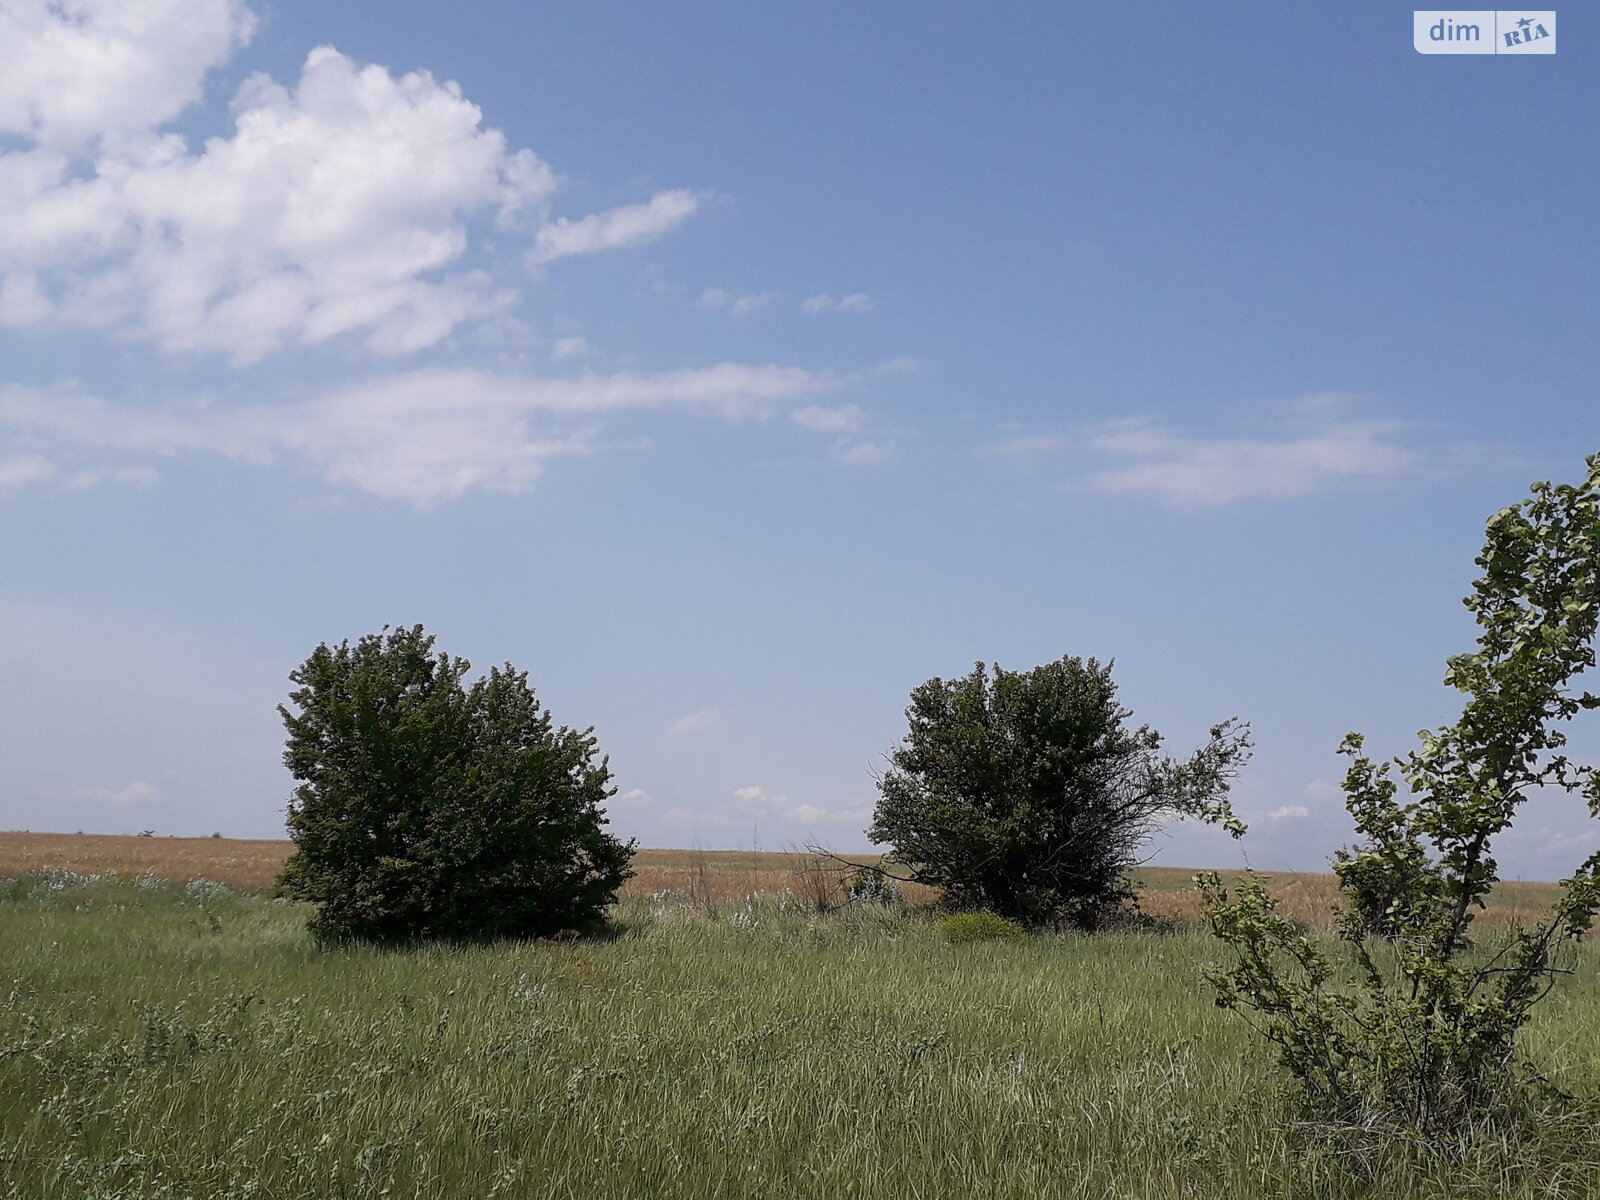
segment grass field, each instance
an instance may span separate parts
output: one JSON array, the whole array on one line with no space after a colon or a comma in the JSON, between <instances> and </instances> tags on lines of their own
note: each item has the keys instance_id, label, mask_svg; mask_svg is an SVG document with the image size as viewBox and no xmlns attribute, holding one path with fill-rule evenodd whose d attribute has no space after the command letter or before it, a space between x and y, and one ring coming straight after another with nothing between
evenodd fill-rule
<instances>
[{"instance_id":1,"label":"grass field","mask_svg":"<svg viewBox=\"0 0 1600 1200\"><path fill-rule=\"evenodd\" d=\"M794 858L662 851L643 856L656 888L638 887L617 909L619 935L609 940L396 951L318 948L304 933L304 908L214 883L168 882L140 872L164 863L259 870L272 843L162 844L167 839L127 839L142 859L107 857L110 841L84 838L81 875L57 868L17 879L0 890L0 1189L5 1200L117 1200L544 1197L595 1200L691 1198L1240 1197L1600 1196L1600 1137L1592 1124L1553 1132L1545 1144L1488 1144L1451 1165L1420 1166L1389 1149L1368 1160L1334 1153L1287 1123L1270 1054L1240 1021L1213 1008L1197 974L1214 949L1200 929L950 946L916 913L858 905L823 915L793 890ZM1527 1049L1558 1084L1584 1092L1600 1059L1600 956L1585 955L1578 973L1539 1012ZM4 875L48 844L7 836Z\"/></svg>"},{"instance_id":2,"label":"grass field","mask_svg":"<svg viewBox=\"0 0 1600 1200\"><path fill-rule=\"evenodd\" d=\"M0 876L15 876L46 868L89 875L154 876L176 880L207 879L240 889L268 889L293 848L289 841L0 832ZM639 899L666 892L691 895L709 912L742 902L747 895L790 891L800 896L838 893L838 880L829 873L819 873L807 854L774 852L640 849L633 862L635 876L622 888L623 899ZM1284 873L1271 876L1283 911L1310 928L1328 928L1338 884L1330 873ZM1139 874L1142 907L1152 916L1184 923L1199 916L1189 868L1144 868ZM1543 910L1555 899L1556 887L1545 883L1507 883L1498 888L1479 928L1496 928ZM906 897L916 903L933 898L933 891L912 887ZM860 854L854 861L875 862L878 856Z\"/></svg>"}]
</instances>

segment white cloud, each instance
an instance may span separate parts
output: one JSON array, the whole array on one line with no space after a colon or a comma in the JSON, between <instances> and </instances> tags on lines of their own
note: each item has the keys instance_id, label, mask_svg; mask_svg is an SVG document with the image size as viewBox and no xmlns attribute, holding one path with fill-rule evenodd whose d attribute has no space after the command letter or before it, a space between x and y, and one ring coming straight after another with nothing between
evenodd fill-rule
<instances>
[{"instance_id":1,"label":"white cloud","mask_svg":"<svg viewBox=\"0 0 1600 1200\"><path fill-rule=\"evenodd\" d=\"M1309 807L1302 805L1285 805L1277 808L1267 813L1267 820L1275 822L1304 819L1310 816Z\"/></svg>"},{"instance_id":2,"label":"white cloud","mask_svg":"<svg viewBox=\"0 0 1600 1200\"><path fill-rule=\"evenodd\" d=\"M652 801L650 794L643 789L633 788L619 794L611 799L608 807L621 810L633 811L647 807Z\"/></svg>"},{"instance_id":3,"label":"white cloud","mask_svg":"<svg viewBox=\"0 0 1600 1200\"><path fill-rule=\"evenodd\" d=\"M863 810L843 809L831 810L808 803L793 803L788 796L770 792L757 784L734 790L734 797L739 808L751 815L801 822L865 823L870 814Z\"/></svg>"},{"instance_id":4,"label":"white cloud","mask_svg":"<svg viewBox=\"0 0 1600 1200\"><path fill-rule=\"evenodd\" d=\"M162 800L161 790L149 783L135 781L119 789L109 789L101 788L80 790L73 795L75 799L118 806L132 806L152 803Z\"/></svg>"},{"instance_id":5,"label":"white cloud","mask_svg":"<svg viewBox=\"0 0 1600 1200\"><path fill-rule=\"evenodd\" d=\"M539 228L529 262L537 265L570 256L593 253L654 240L677 226L697 211L705 198L701 193L686 189L657 192L647 203L621 206L575 220L563 218Z\"/></svg>"},{"instance_id":6,"label":"white cloud","mask_svg":"<svg viewBox=\"0 0 1600 1200\"><path fill-rule=\"evenodd\" d=\"M551 352L551 357L558 361L587 356L593 353L593 348L589 342L581 336L568 336L558 338L554 341Z\"/></svg>"},{"instance_id":7,"label":"white cloud","mask_svg":"<svg viewBox=\"0 0 1600 1200\"><path fill-rule=\"evenodd\" d=\"M860 429L865 419L865 414L856 404L833 407L809 405L791 413L791 419L803 428L819 432L847 432Z\"/></svg>"},{"instance_id":8,"label":"white cloud","mask_svg":"<svg viewBox=\"0 0 1600 1200\"><path fill-rule=\"evenodd\" d=\"M1402 444L1399 436L1409 428L1404 422L1331 418L1315 422L1312 428L1277 437L1211 437L1187 434L1150 420L1126 420L1103 427L1084 441L1088 448L1104 456L1132 460L1132 465L1095 472L1088 481L1099 490L1117 493L1145 492L1179 505L1217 506L1244 499L1298 497L1350 483L1380 481L1415 475L1427 465L1422 452Z\"/></svg>"},{"instance_id":9,"label":"white cloud","mask_svg":"<svg viewBox=\"0 0 1600 1200\"><path fill-rule=\"evenodd\" d=\"M29 455L0 461L0 491L16 490L34 483L42 482L55 476L58 469L55 463L36 455Z\"/></svg>"},{"instance_id":10,"label":"white cloud","mask_svg":"<svg viewBox=\"0 0 1600 1200\"><path fill-rule=\"evenodd\" d=\"M1307 797L1320 800L1335 799L1342 799L1344 793L1342 787L1338 784L1328 780L1318 779L1308 783L1303 792Z\"/></svg>"},{"instance_id":11,"label":"white cloud","mask_svg":"<svg viewBox=\"0 0 1600 1200\"><path fill-rule=\"evenodd\" d=\"M145 487L152 486L160 480L160 472L147 464L116 468L93 468L76 470L64 479L64 486L70 490L84 490L105 483L120 483Z\"/></svg>"},{"instance_id":12,"label":"white cloud","mask_svg":"<svg viewBox=\"0 0 1600 1200\"><path fill-rule=\"evenodd\" d=\"M76 148L106 136L147 130L166 122L198 99L204 77L250 38L256 22L241 0L7 0L0 13L0 134L19 135L46 147Z\"/></svg>"},{"instance_id":13,"label":"white cloud","mask_svg":"<svg viewBox=\"0 0 1600 1200\"><path fill-rule=\"evenodd\" d=\"M900 374L915 373L921 371L925 365L922 360L912 357L901 356L889 359L879 363L870 368L874 374Z\"/></svg>"},{"instance_id":14,"label":"white cloud","mask_svg":"<svg viewBox=\"0 0 1600 1200\"><path fill-rule=\"evenodd\" d=\"M720 310L726 310L731 314L737 316L766 309L783 294L777 291L766 291L742 294L735 294L719 288L710 288L703 291L699 302L702 307Z\"/></svg>"},{"instance_id":15,"label":"white cloud","mask_svg":"<svg viewBox=\"0 0 1600 1200\"><path fill-rule=\"evenodd\" d=\"M774 300L780 297L781 293L774 291L763 292L740 295L734 298L729 310L734 316L742 315L767 308Z\"/></svg>"},{"instance_id":16,"label":"white cloud","mask_svg":"<svg viewBox=\"0 0 1600 1200\"><path fill-rule=\"evenodd\" d=\"M870 311L875 307L870 297L863 293L855 293L836 298L830 294L820 294L807 298L801 305L802 310L809 315L818 315L827 312L862 313Z\"/></svg>"},{"instance_id":17,"label":"white cloud","mask_svg":"<svg viewBox=\"0 0 1600 1200\"><path fill-rule=\"evenodd\" d=\"M1524 835L1525 839L1558 863L1565 859L1586 857L1600 849L1600 831L1587 828L1565 830L1542 826Z\"/></svg>"},{"instance_id":18,"label":"white cloud","mask_svg":"<svg viewBox=\"0 0 1600 1200\"><path fill-rule=\"evenodd\" d=\"M792 820L810 822L824 822L838 824L866 825L871 815L867 810L839 809L826 809L808 804L802 804L791 809L786 815Z\"/></svg>"},{"instance_id":19,"label":"white cloud","mask_svg":"<svg viewBox=\"0 0 1600 1200\"><path fill-rule=\"evenodd\" d=\"M399 76L321 46L309 53L298 81L287 87L258 72L243 82L233 100L234 130L195 149L162 126L198 101L205 78L249 39L255 20L241 0L14 0L0 6L0 134L23 139L24 147L0 153L0 325L59 325L105 329L151 341L169 353L217 353L247 364L285 347L356 336L376 355L406 355L434 345L465 322L502 313L518 294L467 261L479 229L491 220L504 233L533 230L531 257L539 262L651 240L696 212L706 196L689 190L661 191L645 203L548 223L546 210L557 176L529 150L512 151L456 86L420 70Z\"/></svg>"},{"instance_id":20,"label":"white cloud","mask_svg":"<svg viewBox=\"0 0 1600 1200\"><path fill-rule=\"evenodd\" d=\"M893 448L886 444L862 440L838 439L830 450L831 457L836 461L847 465L858 466L880 465L891 461L893 457Z\"/></svg>"},{"instance_id":21,"label":"white cloud","mask_svg":"<svg viewBox=\"0 0 1600 1200\"><path fill-rule=\"evenodd\" d=\"M54 481L67 491L81 491L107 483L116 483L147 486L159 481L159 471L146 465L118 467L84 468L65 473L57 463L36 455L30 455L0 461L0 493L12 492L34 484Z\"/></svg>"},{"instance_id":22,"label":"white cloud","mask_svg":"<svg viewBox=\"0 0 1600 1200\"><path fill-rule=\"evenodd\" d=\"M752 812L762 815L777 815L785 812L791 806L787 796L771 793L759 785L752 785L736 789L734 795L740 806Z\"/></svg>"},{"instance_id":23,"label":"white cloud","mask_svg":"<svg viewBox=\"0 0 1600 1200\"><path fill-rule=\"evenodd\" d=\"M835 381L797 368L721 364L706 368L650 374L587 374L572 378L536 378L469 369L427 369L376 378L293 403L230 407L203 402L151 407L120 406L69 391L0 386L0 428L34 441L47 440L67 450L112 450L152 456L202 451L257 465L286 459L308 465L326 480L386 498L429 504L458 497L470 490L518 491L534 482L552 457L594 453L600 446L599 417L627 411L671 409L734 419L764 415L774 403L827 391ZM18 485L47 477L55 468L45 459L18 459L15 472ZM118 477L127 482L149 481L149 464L137 464Z\"/></svg>"},{"instance_id":24,"label":"white cloud","mask_svg":"<svg viewBox=\"0 0 1600 1200\"><path fill-rule=\"evenodd\" d=\"M234 103L236 132L192 154L176 135L132 137L95 161L92 177L76 177L71 157L45 148L0 154L0 272L5 290L0 319L67 323L132 331L172 352L219 352L246 363L288 344L315 344L343 334L363 334L368 349L384 355L406 354L436 343L462 321L495 312L513 298L481 272L446 273L468 248L467 220L495 211L507 218L553 191L555 177L530 151L508 152L502 134L480 127L480 112L454 87L419 71L397 78L378 66L361 66L327 46L311 52L294 91L257 74L244 83Z\"/></svg>"},{"instance_id":25,"label":"white cloud","mask_svg":"<svg viewBox=\"0 0 1600 1200\"><path fill-rule=\"evenodd\" d=\"M667 732L670 737L679 738L692 737L709 732L717 727L721 720L722 714L720 709L712 708L689 713L679 718L670 725Z\"/></svg>"}]
</instances>

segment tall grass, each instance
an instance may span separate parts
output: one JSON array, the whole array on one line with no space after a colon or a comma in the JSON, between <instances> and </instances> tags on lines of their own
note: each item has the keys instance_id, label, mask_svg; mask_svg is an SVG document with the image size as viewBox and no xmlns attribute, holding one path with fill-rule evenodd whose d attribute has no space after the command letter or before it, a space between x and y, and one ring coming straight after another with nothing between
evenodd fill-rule
<instances>
[{"instance_id":1,"label":"tall grass","mask_svg":"<svg viewBox=\"0 0 1600 1200\"><path fill-rule=\"evenodd\" d=\"M620 907L613 940L391 951L319 948L303 934L304 910L257 896L156 881L91 881L59 875L16 882L0 893L0 1193L19 1200L571 1197L575 1199L1052 1197L1531 1196L1600 1194L1600 1142L1590 1127L1556 1130L1538 1145L1487 1144L1455 1162L1386 1153L1352 1162L1285 1124L1269 1056L1242 1023L1214 1009L1196 977L1212 947L1195 931L948 944L928 923L892 910L851 905L824 917L782 892L719 905L713 920L690 893L634 898ZM1540 1014L1531 1049L1557 1082L1584 1087L1600 1050L1595 958L1584 957L1579 975Z\"/></svg>"}]
</instances>

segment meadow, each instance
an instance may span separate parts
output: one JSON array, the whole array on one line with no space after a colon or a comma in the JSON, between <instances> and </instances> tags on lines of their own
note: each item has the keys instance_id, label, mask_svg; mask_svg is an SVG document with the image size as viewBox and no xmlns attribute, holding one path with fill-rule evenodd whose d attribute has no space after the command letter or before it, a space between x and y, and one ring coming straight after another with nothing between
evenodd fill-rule
<instances>
[{"instance_id":1,"label":"meadow","mask_svg":"<svg viewBox=\"0 0 1600 1200\"><path fill-rule=\"evenodd\" d=\"M1180 871L1146 879L1148 908L1168 904L1181 918L1168 930L949 945L916 909L854 904L820 912L804 857L646 851L607 939L411 949L321 948L304 934L305 911L240 881L206 880L202 850L143 838L100 871L34 862L21 871L18 836L4 835L0 850L0 1012L0 1197L21 1200L571 1197L575 1200L1043 1197L1516 1197L1600 1195L1600 1136L1593 1118L1553 1124L1532 1142L1487 1141L1458 1157L1419 1157L1401 1147L1330 1142L1290 1120L1269 1050L1242 1021L1213 1007L1198 971L1217 954L1203 928L1182 918ZM1535 1018L1526 1049L1552 1081L1580 1095L1590 1088L1600 1047L1600 956L1588 952ZM262 855L216 839L210 874L228 857L241 872ZM1313 915L1319 877L1305 876L1297 900ZM1538 893L1513 891L1496 903L1502 918ZM170 879L130 857L169 854Z\"/></svg>"}]
</instances>

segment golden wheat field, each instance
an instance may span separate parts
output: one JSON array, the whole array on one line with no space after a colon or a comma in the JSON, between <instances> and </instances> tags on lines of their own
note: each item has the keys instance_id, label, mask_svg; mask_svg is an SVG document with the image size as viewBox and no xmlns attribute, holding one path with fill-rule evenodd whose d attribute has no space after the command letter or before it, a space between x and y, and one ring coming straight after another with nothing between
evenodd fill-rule
<instances>
[{"instance_id":1,"label":"golden wheat field","mask_svg":"<svg viewBox=\"0 0 1600 1200\"><path fill-rule=\"evenodd\" d=\"M294 847L290 841L13 832L0 832L0 877L50 868L90 875L150 875L173 880L207 879L242 888L269 888ZM621 891L624 899L674 892L708 906L740 901L752 895L789 891L803 898L836 895L844 885L838 865L802 852L683 849L639 849L634 860L634 874ZM1330 926L1338 882L1331 873L1284 872L1269 874L1282 911L1311 929ZM1137 872L1141 906L1149 916L1185 923L1199 918L1199 903L1191 883L1194 868L1146 867ZM1546 883L1513 882L1500 885L1483 919L1487 925L1502 925L1533 917L1555 899L1557 887ZM907 898L919 902L935 898L933 889L911 887ZM850 862L878 862L877 855L851 855ZM1224 880L1240 877L1241 871L1223 871Z\"/></svg>"}]
</instances>

